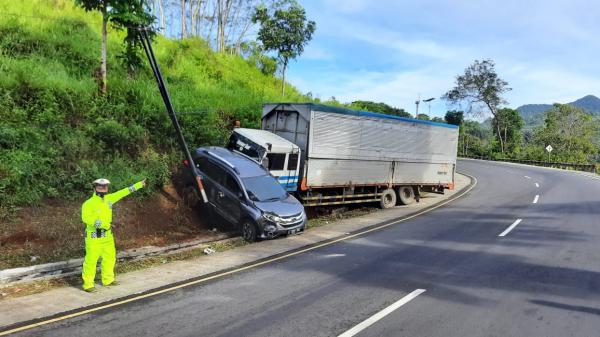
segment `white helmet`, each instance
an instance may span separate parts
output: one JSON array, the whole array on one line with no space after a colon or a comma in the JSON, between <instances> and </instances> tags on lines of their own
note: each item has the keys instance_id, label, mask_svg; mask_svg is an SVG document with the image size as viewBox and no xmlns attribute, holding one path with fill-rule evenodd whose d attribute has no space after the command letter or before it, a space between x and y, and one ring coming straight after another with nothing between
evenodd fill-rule
<instances>
[{"instance_id":1,"label":"white helmet","mask_svg":"<svg viewBox=\"0 0 600 337\"><path fill-rule=\"evenodd\" d=\"M97 179L92 183L95 185L106 185L110 184L110 182L109 180L104 178L99 178L101 179Z\"/></svg>"}]
</instances>

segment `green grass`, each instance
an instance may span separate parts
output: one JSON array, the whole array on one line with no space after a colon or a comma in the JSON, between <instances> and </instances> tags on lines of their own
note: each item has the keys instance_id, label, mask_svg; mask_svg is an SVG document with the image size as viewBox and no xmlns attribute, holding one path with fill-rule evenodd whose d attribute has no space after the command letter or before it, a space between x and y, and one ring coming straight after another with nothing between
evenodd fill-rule
<instances>
[{"instance_id":1,"label":"green grass","mask_svg":"<svg viewBox=\"0 0 600 337\"><path fill-rule=\"evenodd\" d=\"M117 185L123 186L143 177L148 177L151 187L144 193L152 193L153 188L164 184L181 156L175 140L174 132L150 70L146 67L130 79L117 57L121 50L123 33L109 28L108 59L108 96L100 96L93 75L99 65L100 43L100 15L76 8L71 0L48 0L12 1L0 0L0 142L0 221L5 221L18 205L36 205L46 198L80 199L90 188L90 182L97 177L107 177ZM171 97L190 147L223 144L228 136L228 126L235 120L240 120L245 127L259 127L263 102L280 101L280 79L266 75L241 57L214 53L202 39L170 40L158 35L154 45L159 63L167 82ZM307 101L306 97L289 85L285 101Z\"/></svg>"}]
</instances>

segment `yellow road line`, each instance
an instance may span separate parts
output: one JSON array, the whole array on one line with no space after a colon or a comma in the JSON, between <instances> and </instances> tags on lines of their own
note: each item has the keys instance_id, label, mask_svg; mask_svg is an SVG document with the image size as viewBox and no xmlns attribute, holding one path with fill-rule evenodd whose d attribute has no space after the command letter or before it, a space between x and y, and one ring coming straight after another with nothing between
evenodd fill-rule
<instances>
[{"instance_id":1,"label":"yellow road line","mask_svg":"<svg viewBox=\"0 0 600 337\"><path fill-rule=\"evenodd\" d=\"M409 220L426 213L430 212L459 198L471 191L477 185L477 179L472 176L464 174L472 179L472 185L462 193L430 208L401 219L356 233L349 235L327 242L313 246L270 259L252 264L229 271L163 289L126 299L69 314L27 325L2 332L0 332L0 336L3 336L64 320L80 316L113 307L151 297L201 283L265 265L297 255L333 244L386 228L399 223Z\"/></svg>"}]
</instances>

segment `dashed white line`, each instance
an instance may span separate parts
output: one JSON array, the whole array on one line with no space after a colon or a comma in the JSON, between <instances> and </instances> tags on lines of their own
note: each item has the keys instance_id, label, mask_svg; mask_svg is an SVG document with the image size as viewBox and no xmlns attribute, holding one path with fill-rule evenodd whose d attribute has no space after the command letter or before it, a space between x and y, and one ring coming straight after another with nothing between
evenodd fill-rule
<instances>
[{"instance_id":1,"label":"dashed white line","mask_svg":"<svg viewBox=\"0 0 600 337\"><path fill-rule=\"evenodd\" d=\"M527 179L531 179L531 177L527 176L523 176Z\"/></svg>"},{"instance_id":2,"label":"dashed white line","mask_svg":"<svg viewBox=\"0 0 600 337\"><path fill-rule=\"evenodd\" d=\"M535 183L535 185L538 189L539 188L539 184L537 183Z\"/></svg>"},{"instance_id":3,"label":"dashed white line","mask_svg":"<svg viewBox=\"0 0 600 337\"><path fill-rule=\"evenodd\" d=\"M500 234L499 237L503 237L505 236L513 229L523 220L521 219L517 219L514 223L510 225L507 229Z\"/></svg>"},{"instance_id":4,"label":"dashed white line","mask_svg":"<svg viewBox=\"0 0 600 337\"><path fill-rule=\"evenodd\" d=\"M383 318L407 303L421 294L427 290L424 289L417 289L412 292L401 299L382 310L367 319L354 327L338 336L339 337L350 337L355 335Z\"/></svg>"},{"instance_id":5,"label":"dashed white line","mask_svg":"<svg viewBox=\"0 0 600 337\"><path fill-rule=\"evenodd\" d=\"M539 197L539 195L536 195L533 201L533 205L534 204L538 203Z\"/></svg>"}]
</instances>

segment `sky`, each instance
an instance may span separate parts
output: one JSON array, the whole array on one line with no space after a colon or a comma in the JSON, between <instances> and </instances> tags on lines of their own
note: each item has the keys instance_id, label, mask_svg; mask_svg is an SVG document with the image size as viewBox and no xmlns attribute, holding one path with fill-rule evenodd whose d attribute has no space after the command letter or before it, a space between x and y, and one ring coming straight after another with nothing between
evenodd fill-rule
<instances>
[{"instance_id":1,"label":"sky","mask_svg":"<svg viewBox=\"0 0 600 337\"><path fill-rule=\"evenodd\" d=\"M302 55L290 64L287 79L301 91L326 100L333 96L340 102L367 100L386 103L415 114L415 100L434 97L430 115L443 117L447 110L453 108L441 99L442 95L454 86L456 76L475 60L490 59L495 61L497 74L513 88L505 97L512 108L531 103L568 103L589 94L600 96L600 1L563 0L501 0L412 0L298 0L306 10L308 19L317 22L317 30ZM419 112L428 113L427 103L421 103Z\"/></svg>"}]
</instances>

